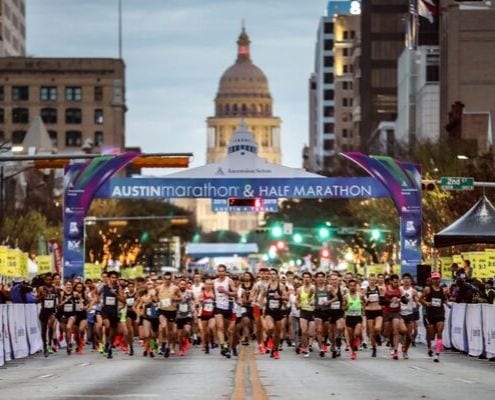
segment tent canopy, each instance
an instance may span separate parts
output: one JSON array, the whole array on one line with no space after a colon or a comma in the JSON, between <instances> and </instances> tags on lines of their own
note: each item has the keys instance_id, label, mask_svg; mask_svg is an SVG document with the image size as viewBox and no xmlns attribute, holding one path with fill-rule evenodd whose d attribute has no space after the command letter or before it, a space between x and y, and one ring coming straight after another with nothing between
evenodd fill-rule
<instances>
[{"instance_id":1,"label":"tent canopy","mask_svg":"<svg viewBox=\"0 0 495 400\"><path fill-rule=\"evenodd\" d=\"M443 247L466 244L487 243L495 243L495 208L484 195L472 208L461 217L449 226L434 236L434 243L435 247Z\"/></svg>"}]
</instances>

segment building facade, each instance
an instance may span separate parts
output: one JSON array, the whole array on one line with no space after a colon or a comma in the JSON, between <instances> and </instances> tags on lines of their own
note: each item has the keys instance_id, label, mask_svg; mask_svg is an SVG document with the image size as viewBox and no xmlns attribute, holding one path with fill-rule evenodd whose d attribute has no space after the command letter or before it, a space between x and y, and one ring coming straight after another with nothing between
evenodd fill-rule
<instances>
[{"instance_id":1,"label":"building facade","mask_svg":"<svg viewBox=\"0 0 495 400\"><path fill-rule=\"evenodd\" d=\"M25 51L26 41L25 0L0 0L0 57L13 56L25 56Z\"/></svg>"},{"instance_id":2,"label":"building facade","mask_svg":"<svg viewBox=\"0 0 495 400\"><path fill-rule=\"evenodd\" d=\"M0 140L10 142L14 145L21 145L31 123L37 117L41 117L55 148L60 152L74 152L84 146L92 147L97 152L114 149L123 150L125 146L125 66L121 59L61 58L39 58L8 57L0 59Z\"/></svg>"},{"instance_id":3,"label":"building facade","mask_svg":"<svg viewBox=\"0 0 495 400\"><path fill-rule=\"evenodd\" d=\"M460 2L452 0L443 0L442 5L442 10L440 18L440 122L443 134L450 138L461 139L472 142L472 155L486 153L489 149L489 145L493 140L493 119L495 115L495 81L494 77L495 65L495 3L487 1L471 2Z\"/></svg>"},{"instance_id":4,"label":"building facade","mask_svg":"<svg viewBox=\"0 0 495 400\"><path fill-rule=\"evenodd\" d=\"M329 0L327 10L327 15L321 18L317 32L317 39L315 47L315 59L314 70L309 79L309 144L304 153L304 167L309 170L325 174L331 174L336 168L336 157L339 152L349 150L355 146L356 140L352 132L352 113L354 104L353 93L354 84L353 79L354 68L352 63L353 47L359 35L360 23L360 1L339 1Z\"/></svg>"}]
</instances>

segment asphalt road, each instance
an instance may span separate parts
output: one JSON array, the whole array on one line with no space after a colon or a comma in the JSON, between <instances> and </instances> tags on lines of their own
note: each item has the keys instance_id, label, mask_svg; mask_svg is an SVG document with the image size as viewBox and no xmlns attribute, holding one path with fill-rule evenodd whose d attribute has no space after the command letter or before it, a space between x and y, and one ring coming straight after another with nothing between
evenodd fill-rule
<instances>
[{"instance_id":1,"label":"asphalt road","mask_svg":"<svg viewBox=\"0 0 495 400\"><path fill-rule=\"evenodd\" d=\"M411 350L409 360L392 361L383 347L377 359L372 359L368 351L359 351L358 360L352 362L345 353L341 359L320 358L316 352L306 359L287 349L281 352L281 360L275 360L255 354L254 347L250 346L242 349L240 356L231 360L223 359L216 350L212 355L205 355L198 349L191 349L185 357L178 357L149 359L139 355L131 357L117 351L113 360L107 360L97 353L67 356L63 351L53 355L46 359L40 355L8 363L6 368L0 369L0 399L45 399L144 399L202 399L260 400L271 399L339 399L379 400L432 399L439 400L474 399L479 400L492 399L495 392L495 363L473 359L457 353L444 353L439 364L433 363L422 346Z\"/></svg>"}]
</instances>

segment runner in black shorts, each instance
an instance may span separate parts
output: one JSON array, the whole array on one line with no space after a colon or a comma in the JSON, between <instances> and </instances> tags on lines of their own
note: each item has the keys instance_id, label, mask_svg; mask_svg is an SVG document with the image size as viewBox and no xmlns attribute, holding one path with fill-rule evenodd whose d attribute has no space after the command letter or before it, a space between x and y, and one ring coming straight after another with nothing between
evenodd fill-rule
<instances>
[{"instance_id":1,"label":"runner in black shorts","mask_svg":"<svg viewBox=\"0 0 495 400\"><path fill-rule=\"evenodd\" d=\"M105 347L104 354L106 354L109 359L113 358L112 353L112 345L119 323L118 302L126 303L125 293L122 291L117 283L118 273L114 271L108 272L108 284L103 285L101 289L102 307L101 311L105 340Z\"/></svg>"},{"instance_id":2,"label":"runner in black shorts","mask_svg":"<svg viewBox=\"0 0 495 400\"><path fill-rule=\"evenodd\" d=\"M44 356L48 358L49 352L49 346L53 337L56 319L55 317L58 298L58 291L53 284L53 276L49 273L44 276L44 285L39 287L37 291L37 300L41 306L39 317L41 325L41 332Z\"/></svg>"}]
</instances>

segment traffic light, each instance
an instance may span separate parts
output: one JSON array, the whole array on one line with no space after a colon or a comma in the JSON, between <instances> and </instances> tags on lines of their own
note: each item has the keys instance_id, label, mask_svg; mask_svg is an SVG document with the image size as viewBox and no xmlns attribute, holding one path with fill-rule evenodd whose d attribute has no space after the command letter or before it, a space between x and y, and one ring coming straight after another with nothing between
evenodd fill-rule
<instances>
[{"instance_id":1,"label":"traffic light","mask_svg":"<svg viewBox=\"0 0 495 400\"><path fill-rule=\"evenodd\" d=\"M330 252L328 248L323 248L320 252L321 257L326 259L330 258Z\"/></svg>"},{"instance_id":2,"label":"traffic light","mask_svg":"<svg viewBox=\"0 0 495 400\"><path fill-rule=\"evenodd\" d=\"M285 241L283 240L278 240L275 245L278 251L283 251L287 250L287 245Z\"/></svg>"},{"instance_id":3,"label":"traffic light","mask_svg":"<svg viewBox=\"0 0 495 400\"><path fill-rule=\"evenodd\" d=\"M422 180L421 187L423 192L426 191L432 191L436 189L436 180Z\"/></svg>"},{"instance_id":4,"label":"traffic light","mask_svg":"<svg viewBox=\"0 0 495 400\"><path fill-rule=\"evenodd\" d=\"M327 240L330 236L330 229L326 227L323 226L318 228L318 238L321 240Z\"/></svg>"},{"instance_id":5,"label":"traffic light","mask_svg":"<svg viewBox=\"0 0 495 400\"><path fill-rule=\"evenodd\" d=\"M371 232L371 238L376 241L380 239L381 237L381 231L378 229L372 229Z\"/></svg>"},{"instance_id":6,"label":"traffic light","mask_svg":"<svg viewBox=\"0 0 495 400\"><path fill-rule=\"evenodd\" d=\"M292 239L294 243L298 244L302 243L303 239L302 235L299 233L295 233L292 238Z\"/></svg>"},{"instance_id":7,"label":"traffic light","mask_svg":"<svg viewBox=\"0 0 495 400\"><path fill-rule=\"evenodd\" d=\"M143 243L145 243L149 241L150 235L148 231L143 231L140 236L140 241Z\"/></svg>"},{"instance_id":8,"label":"traffic light","mask_svg":"<svg viewBox=\"0 0 495 400\"><path fill-rule=\"evenodd\" d=\"M282 237L283 233L283 229L282 226L278 225L275 225L270 228L270 233L273 238L278 238Z\"/></svg>"}]
</instances>

